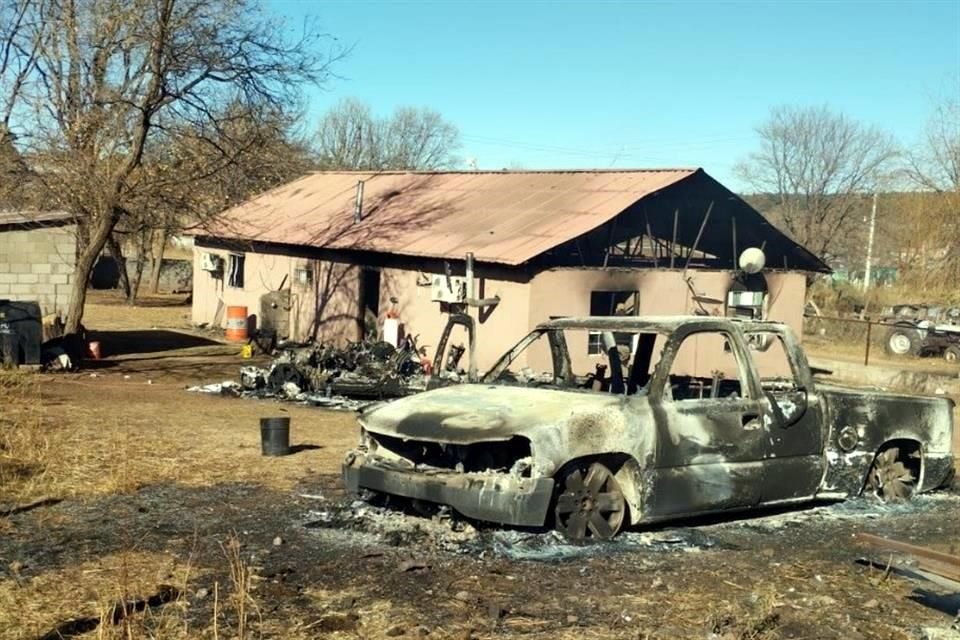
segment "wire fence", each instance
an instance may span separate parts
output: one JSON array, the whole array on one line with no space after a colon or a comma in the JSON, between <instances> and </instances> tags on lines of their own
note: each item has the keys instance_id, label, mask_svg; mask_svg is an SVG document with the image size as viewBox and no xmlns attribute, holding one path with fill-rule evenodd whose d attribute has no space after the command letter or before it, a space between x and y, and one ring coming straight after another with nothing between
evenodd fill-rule
<instances>
[{"instance_id":1,"label":"wire fence","mask_svg":"<svg viewBox=\"0 0 960 640\"><path fill-rule=\"evenodd\" d=\"M868 318L861 318L807 315L804 322L804 335L822 339L834 344L858 348L862 351L864 365L869 365L872 354L882 353L889 328L889 324Z\"/></svg>"}]
</instances>

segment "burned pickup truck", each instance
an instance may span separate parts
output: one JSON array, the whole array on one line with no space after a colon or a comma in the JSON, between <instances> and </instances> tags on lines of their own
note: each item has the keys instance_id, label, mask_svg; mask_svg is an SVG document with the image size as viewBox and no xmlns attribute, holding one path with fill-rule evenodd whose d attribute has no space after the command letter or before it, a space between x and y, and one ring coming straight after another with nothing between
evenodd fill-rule
<instances>
[{"instance_id":1,"label":"burned pickup truck","mask_svg":"<svg viewBox=\"0 0 960 640\"><path fill-rule=\"evenodd\" d=\"M795 334L785 325L705 317L650 318L632 317L557 319L543 324L509 351L478 383L443 388L372 407L360 413L361 443L346 456L343 471L348 490L363 489L447 506L470 518L517 526L554 526L570 539L611 538L624 526L700 514L870 493L886 500L900 500L944 485L952 475L952 400L867 391L816 383Z\"/></svg>"}]
</instances>

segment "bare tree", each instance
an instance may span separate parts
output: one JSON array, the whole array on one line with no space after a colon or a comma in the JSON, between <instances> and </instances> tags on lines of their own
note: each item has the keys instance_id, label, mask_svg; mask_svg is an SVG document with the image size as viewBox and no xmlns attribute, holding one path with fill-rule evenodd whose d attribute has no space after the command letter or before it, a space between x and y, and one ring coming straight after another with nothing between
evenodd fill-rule
<instances>
[{"instance_id":1,"label":"bare tree","mask_svg":"<svg viewBox=\"0 0 960 640\"><path fill-rule=\"evenodd\" d=\"M943 192L960 192L960 78L953 87L934 105L933 112L927 123L921 144L909 154L907 174L916 186L928 190Z\"/></svg>"},{"instance_id":2,"label":"bare tree","mask_svg":"<svg viewBox=\"0 0 960 640\"><path fill-rule=\"evenodd\" d=\"M820 256L833 257L844 239L861 221L865 195L877 189L883 173L898 153L892 138L877 128L863 125L825 107L778 107L773 110L768 120L757 128L761 141L760 149L737 165L736 172L754 191L773 201L768 211L794 239Z\"/></svg>"},{"instance_id":3,"label":"bare tree","mask_svg":"<svg viewBox=\"0 0 960 640\"><path fill-rule=\"evenodd\" d=\"M955 289L960 273L960 96L960 78L957 78L934 106L921 140L908 154L905 173L907 185L915 191L900 195L896 206L890 235L895 238L901 273L908 284L926 290Z\"/></svg>"},{"instance_id":4,"label":"bare tree","mask_svg":"<svg viewBox=\"0 0 960 640\"><path fill-rule=\"evenodd\" d=\"M460 146L459 133L456 127L445 120L438 112L426 108L400 107L388 118L376 118L367 105L357 100L347 98L338 103L321 118L315 137L319 166L324 169L373 170L431 170L453 167L459 162L455 154Z\"/></svg>"},{"instance_id":5,"label":"bare tree","mask_svg":"<svg viewBox=\"0 0 960 640\"><path fill-rule=\"evenodd\" d=\"M309 147L296 130L300 113L263 109L253 112L242 104L231 104L220 120L221 126L214 136L188 127L173 132L154 156L157 160L144 168L152 182L151 199L141 207L140 228L147 231L147 236L138 236L134 228L131 235L140 243L141 259L138 266L144 266L148 256L151 264L149 291L158 292L164 250L170 236L256 194L299 177L313 168ZM134 297L137 288L132 286Z\"/></svg>"},{"instance_id":6,"label":"bare tree","mask_svg":"<svg viewBox=\"0 0 960 640\"><path fill-rule=\"evenodd\" d=\"M0 51L8 52L12 62L1 67L0 86L10 98L4 114L13 129L17 129L47 200L76 214L78 221L78 253L66 329L74 332L81 323L89 274L117 225L136 218L137 211L155 198L158 183L173 181L173 170L161 160L164 140L187 128L215 149L217 137L230 115L227 105L242 104L253 114L262 109L286 110L295 105L300 82L324 82L337 52L318 48L326 37L308 25L300 38L291 40L283 23L270 19L256 0L0 0ZM229 156L220 164L206 168L211 177L231 164ZM180 168L181 176L199 173L193 168Z\"/></svg>"},{"instance_id":7,"label":"bare tree","mask_svg":"<svg viewBox=\"0 0 960 640\"><path fill-rule=\"evenodd\" d=\"M2 125L0 125L0 209L8 207L18 207L23 206L23 202L26 195L21 187L23 181L28 175L27 167L15 145L12 134Z\"/></svg>"}]
</instances>

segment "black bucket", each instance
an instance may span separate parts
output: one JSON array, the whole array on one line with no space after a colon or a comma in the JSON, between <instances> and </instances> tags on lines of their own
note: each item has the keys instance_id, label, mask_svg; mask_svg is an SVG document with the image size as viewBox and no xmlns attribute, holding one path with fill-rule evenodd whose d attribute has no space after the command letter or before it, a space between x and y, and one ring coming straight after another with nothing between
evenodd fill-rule
<instances>
[{"instance_id":1,"label":"black bucket","mask_svg":"<svg viewBox=\"0 0 960 640\"><path fill-rule=\"evenodd\" d=\"M282 456L290 453L290 442L289 438L290 428L290 417L273 417L271 418L261 418L260 423L262 454L265 456Z\"/></svg>"}]
</instances>

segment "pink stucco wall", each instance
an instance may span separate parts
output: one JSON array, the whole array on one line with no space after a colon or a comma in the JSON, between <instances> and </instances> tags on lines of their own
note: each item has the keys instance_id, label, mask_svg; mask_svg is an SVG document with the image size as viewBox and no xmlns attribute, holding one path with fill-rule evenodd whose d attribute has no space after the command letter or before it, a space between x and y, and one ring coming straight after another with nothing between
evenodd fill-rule
<instances>
[{"instance_id":1,"label":"pink stucco wall","mask_svg":"<svg viewBox=\"0 0 960 640\"><path fill-rule=\"evenodd\" d=\"M312 282L302 283L293 277L291 287L291 329L297 340L314 339L343 346L347 341L357 341L361 336L359 293L359 283L360 267L318 260L296 258L292 261L294 270L308 268L312 273Z\"/></svg>"},{"instance_id":2,"label":"pink stucco wall","mask_svg":"<svg viewBox=\"0 0 960 640\"><path fill-rule=\"evenodd\" d=\"M639 291L639 315L691 315L699 308L683 277L692 277L692 284L699 297L724 300L734 275L731 271L689 271L684 274L683 270L575 269L553 269L538 274L530 284L530 327L552 316L587 316L590 310L590 294L594 291ZM766 274L770 296L768 319L786 322L799 334L801 329L806 287L804 275L799 273L771 273ZM577 336L569 346L575 371L591 371L596 363L603 361L604 356L587 355L587 337L585 333ZM694 358L693 351L684 350L677 361L677 367L699 375L723 363L728 358ZM528 365L537 370L548 367L549 353L545 347L532 352ZM711 315L724 315L724 304L701 303Z\"/></svg>"},{"instance_id":3,"label":"pink stucco wall","mask_svg":"<svg viewBox=\"0 0 960 640\"><path fill-rule=\"evenodd\" d=\"M247 307L249 315L257 316L260 312L260 297L283 286L291 291L290 327L293 339L302 340L315 336L342 344L347 340L355 340L359 338L358 315L358 267L281 255L245 252L244 288L235 288L228 286L226 277L218 277L200 268L200 255L206 252L221 256L226 265L230 251L198 247L194 251L194 281L192 311L193 324L225 326L225 311L218 312L218 307L241 305ZM302 283L296 277L297 269L308 268L312 270L312 282Z\"/></svg>"},{"instance_id":4,"label":"pink stucco wall","mask_svg":"<svg viewBox=\"0 0 960 640\"><path fill-rule=\"evenodd\" d=\"M579 269L565 268L543 271L527 283L477 278L476 294L489 298L499 295L501 302L478 321L477 361L481 372L491 366L495 360L538 324L554 316L589 316L591 291L638 291L640 315L670 315L691 314L698 308L680 270ZM272 254L246 253L245 287L241 289L225 286L225 282L200 269L200 253L213 252L227 259L228 251L197 247L194 260L193 322L214 324L218 306L246 305L250 314L259 314L260 296L283 285L291 289L291 329L296 340L311 338L340 345L360 337L359 306L360 267ZM438 303L431 300L428 273L414 270L383 268L380 277L380 322L392 305L390 299L394 297L405 332L416 336L432 357L446 320ZM770 294L769 319L784 321L800 333L805 296L805 277L798 273L767 273ZM734 276L730 271L688 271L694 289L700 297L723 300ZM704 345L697 349L682 353L677 365L701 376L730 358L714 357L715 345ZM587 355L587 333L581 333L569 344L576 371L589 372L604 357ZM550 369L549 353L545 345L531 351L512 368ZM311 268L313 281L304 284L296 276L297 269ZM723 304L703 303L711 315L723 315ZM776 362L775 354L757 353L757 360ZM455 334L453 342L462 342L464 338ZM478 320L477 309L470 309L474 318Z\"/></svg>"},{"instance_id":5,"label":"pink stucco wall","mask_svg":"<svg viewBox=\"0 0 960 640\"><path fill-rule=\"evenodd\" d=\"M280 287L286 275L289 283L292 259L286 256L271 254L245 253L245 275L243 288L235 288L228 286L226 277L215 277L209 272L201 269L201 254L212 253L221 257L226 265L231 252L200 247L194 249L193 270L192 322L197 325L203 324L224 326L225 310L218 311L218 307L235 306L246 306L249 314L259 314L260 296Z\"/></svg>"},{"instance_id":6,"label":"pink stucco wall","mask_svg":"<svg viewBox=\"0 0 960 640\"><path fill-rule=\"evenodd\" d=\"M478 339L477 360L481 372L493 365L495 360L512 346L529 331L529 284L478 278L475 282L477 294L489 298L500 296L500 304L490 308L483 318L478 317L476 309L471 309L471 314L476 323ZM418 336L418 344L427 348L428 355L432 358L437 344L447 319L445 314L441 314L439 304L431 299L428 275L415 271L392 269L384 269L381 278L381 317L390 306L390 296L398 298L397 308L406 333ZM454 332L451 343L464 343L465 338Z\"/></svg>"}]
</instances>

